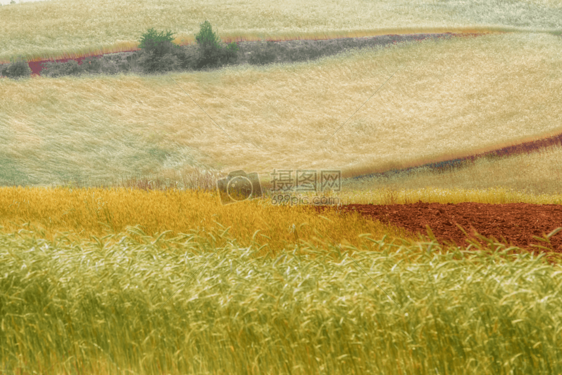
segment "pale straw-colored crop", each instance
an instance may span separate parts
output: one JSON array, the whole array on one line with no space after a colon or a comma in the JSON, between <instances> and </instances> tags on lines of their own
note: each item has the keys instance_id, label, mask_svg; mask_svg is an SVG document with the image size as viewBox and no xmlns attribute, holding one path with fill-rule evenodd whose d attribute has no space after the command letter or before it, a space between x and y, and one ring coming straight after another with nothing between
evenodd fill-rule
<instances>
[{"instance_id":1,"label":"pale straw-colored crop","mask_svg":"<svg viewBox=\"0 0 562 375\"><path fill-rule=\"evenodd\" d=\"M371 188L346 189L337 195L343 204L406 204L417 203L418 201L436 203L454 203L470 202L494 204L517 203L542 204L562 204L562 194L534 194L503 187L493 187L477 189L469 189L458 187L447 188L433 187L412 188L400 186L386 185L384 183Z\"/></svg>"},{"instance_id":2,"label":"pale straw-colored crop","mask_svg":"<svg viewBox=\"0 0 562 375\"><path fill-rule=\"evenodd\" d=\"M463 190L471 193L471 199L479 200L474 192L492 190L501 191L505 194L510 194L512 198L490 197L493 203L499 203L507 201L518 201L532 203L547 203L562 202L562 147L554 146L526 154L515 155L498 158L479 158L475 163L452 169L440 170L435 170L424 168L408 173L404 172L388 177L373 177L354 180L350 179L346 180L344 185L346 190L361 192L361 194L371 195L373 190L377 191L387 189L395 191L439 190L448 191L450 195L458 195L453 192Z\"/></svg>"},{"instance_id":3,"label":"pale straw-colored crop","mask_svg":"<svg viewBox=\"0 0 562 375\"><path fill-rule=\"evenodd\" d=\"M397 34L423 32L507 30L546 31L562 31L562 6L558 0L533 0L446 1L420 0L400 2L392 0L378 0L374 1L350 0L344 4L335 0L327 0L268 2L253 0L239 2L180 0L163 0L156 2L129 0L52 0L44 2L28 3L0 7L0 61L19 55L31 58L57 57L87 53L113 52L136 48L141 34L149 28L170 29L176 33L178 43L192 43L202 21L209 20L224 40L241 38L252 40L264 38L287 39L304 38L313 39L331 37L356 37L383 34Z\"/></svg>"},{"instance_id":4,"label":"pale straw-colored crop","mask_svg":"<svg viewBox=\"0 0 562 375\"><path fill-rule=\"evenodd\" d=\"M41 78L24 81L0 80L0 161L5 167L0 173L0 184L36 185L59 184L74 180L112 181L139 175L172 173L188 169L231 171L237 168L268 175L274 169L342 169L346 175L356 175L450 159L562 132L562 108L557 101L562 95L562 56L560 52L561 37L542 34L506 34L398 45L382 49L355 51L314 62L261 67L238 66L211 72L184 73L147 77L130 76L75 78Z\"/></svg>"}]
</instances>

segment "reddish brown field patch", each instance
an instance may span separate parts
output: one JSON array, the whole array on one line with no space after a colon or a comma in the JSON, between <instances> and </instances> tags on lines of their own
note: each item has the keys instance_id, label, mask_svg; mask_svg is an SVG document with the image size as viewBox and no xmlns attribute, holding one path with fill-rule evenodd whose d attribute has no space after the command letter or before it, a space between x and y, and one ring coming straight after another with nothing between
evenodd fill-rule
<instances>
[{"instance_id":1,"label":"reddish brown field patch","mask_svg":"<svg viewBox=\"0 0 562 375\"><path fill-rule=\"evenodd\" d=\"M531 250L538 249L534 244L550 248L558 253L562 253L562 231L556 234L550 238L550 245L534 237L543 237L562 225L562 205L543 205L519 203L501 204L464 203L456 204L424 203L420 202L413 204L374 205L351 204L341 207L340 213L357 212L372 219L400 226L414 233L428 234L425 226L430 227L437 240L441 242L452 242L460 246L468 245L467 238L476 239L474 231L488 238L494 238L506 244L512 245ZM468 235L464 234L457 224L464 228ZM318 208L322 211L328 208Z\"/></svg>"}]
</instances>

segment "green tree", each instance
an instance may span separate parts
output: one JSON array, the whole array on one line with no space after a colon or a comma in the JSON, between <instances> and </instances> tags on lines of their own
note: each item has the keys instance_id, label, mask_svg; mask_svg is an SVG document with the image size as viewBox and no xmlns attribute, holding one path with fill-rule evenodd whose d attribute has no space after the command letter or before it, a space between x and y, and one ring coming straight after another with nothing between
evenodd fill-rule
<instances>
[{"instance_id":1,"label":"green tree","mask_svg":"<svg viewBox=\"0 0 562 375\"><path fill-rule=\"evenodd\" d=\"M199 33L195 35L198 46L206 46L218 49L221 49L220 45L221 41L219 37L212 29L211 23L207 20L200 25L200 29Z\"/></svg>"},{"instance_id":2,"label":"green tree","mask_svg":"<svg viewBox=\"0 0 562 375\"><path fill-rule=\"evenodd\" d=\"M145 73L164 72L177 69L180 64L176 55L179 53L179 47L173 43L173 34L171 31L159 32L152 28L141 36L139 47L142 51L141 56L139 59L139 65L144 69Z\"/></svg>"},{"instance_id":3,"label":"green tree","mask_svg":"<svg viewBox=\"0 0 562 375\"><path fill-rule=\"evenodd\" d=\"M205 22L201 24L199 33L195 35L196 41L199 46L199 58L197 64L197 68L212 67L217 67L226 63L230 63L235 61L237 57L238 47L236 43L230 43L225 49L221 45L221 39L212 29L210 22L206 20Z\"/></svg>"},{"instance_id":4,"label":"green tree","mask_svg":"<svg viewBox=\"0 0 562 375\"><path fill-rule=\"evenodd\" d=\"M159 32L152 28L143 34L140 40L139 48L151 53L162 56L170 51L170 46L174 46L173 42L174 38L173 35L174 35L172 31Z\"/></svg>"}]
</instances>

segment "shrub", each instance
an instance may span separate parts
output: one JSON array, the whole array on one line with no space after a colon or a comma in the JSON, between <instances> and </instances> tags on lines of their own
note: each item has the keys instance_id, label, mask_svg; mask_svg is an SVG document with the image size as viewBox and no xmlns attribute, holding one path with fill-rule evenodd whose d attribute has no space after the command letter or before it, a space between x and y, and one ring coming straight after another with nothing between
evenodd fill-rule
<instances>
[{"instance_id":1,"label":"shrub","mask_svg":"<svg viewBox=\"0 0 562 375\"><path fill-rule=\"evenodd\" d=\"M196 64L196 68L214 67L218 67L224 64L229 64L235 62L237 58L238 46L236 43L230 43L225 49L221 45L221 41L219 37L212 29L210 22L206 21L201 24L199 33L195 35L196 41L199 47L199 57Z\"/></svg>"},{"instance_id":2,"label":"shrub","mask_svg":"<svg viewBox=\"0 0 562 375\"><path fill-rule=\"evenodd\" d=\"M130 70L130 66L128 61L113 61L111 58L105 57L89 57L84 60L80 66L76 60L70 60L66 62L49 62L44 64L44 68L41 72L41 76L56 77L72 75L76 76L84 74L116 74L120 72L126 72Z\"/></svg>"},{"instance_id":3,"label":"shrub","mask_svg":"<svg viewBox=\"0 0 562 375\"><path fill-rule=\"evenodd\" d=\"M237 44L233 42L232 41L224 50L223 63L228 64L230 64L236 62L238 55L239 48Z\"/></svg>"},{"instance_id":4,"label":"shrub","mask_svg":"<svg viewBox=\"0 0 562 375\"><path fill-rule=\"evenodd\" d=\"M131 66L128 60L124 60L126 61L122 61L117 64L117 68L118 72L122 72L126 73L130 71L131 70Z\"/></svg>"},{"instance_id":5,"label":"shrub","mask_svg":"<svg viewBox=\"0 0 562 375\"><path fill-rule=\"evenodd\" d=\"M300 62L309 60L309 54L307 48L301 47L299 46L294 48L288 49L286 58L287 57L288 61L293 62Z\"/></svg>"},{"instance_id":6,"label":"shrub","mask_svg":"<svg viewBox=\"0 0 562 375\"><path fill-rule=\"evenodd\" d=\"M20 58L12 59L10 64L2 68L1 75L14 79L29 77L31 74L31 70L27 62Z\"/></svg>"},{"instance_id":7,"label":"shrub","mask_svg":"<svg viewBox=\"0 0 562 375\"><path fill-rule=\"evenodd\" d=\"M141 37L139 47L141 51L138 61L138 65L142 68L145 73L150 73L165 72L178 69L181 64L180 60L177 56L182 54L181 48L173 43L173 34L171 31L159 32L151 28Z\"/></svg>"},{"instance_id":8,"label":"shrub","mask_svg":"<svg viewBox=\"0 0 562 375\"><path fill-rule=\"evenodd\" d=\"M137 63L142 69L144 73L161 73L175 70L179 69L180 65L180 61L174 54L170 53L164 54L163 56L159 56L147 53L142 53L138 59Z\"/></svg>"},{"instance_id":9,"label":"shrub","mask_svg":"<svg viewBox=\"0 0 562 375\"><path fill-rule=\"evenodd\" d=\"M197 44L204 47L211 47L216 49L220 49L221 47L220 45L221 41L217 34L213 33L212 27L208 20L200 25L200 32L195 35Z\"/></svg>"},{"instance_id":10,"label":"shrub","mask_svg":"<svg viewBox=\"0 0 562 375\"><path fill-rule=\"evenodd\" d=\"M183 70L191 70L196 69L199 55L198 51L192 48L186 47L180 47L176 53L176 57L178 60L179 68Z\"/></svg>"},{"instance_id":11,"label":"shrub","mask_svg":"<svg viewBox=\"0 0 562 375\"><path fill-rule=\"evenodd\" d=\"M237 43L230 43L225 49L221 45L221 41L217 34L213 31L210 22L206 21L200 25L201 27L199 33L195 35L198 47L196 52L191 48L178 46L173 43L173 34L171 31L159 32L151 28L141 36L139 47L140 51L129 59L130 66L126 67L127 71L132 67L137 66L145 73L160 73L178 70L184 70L199 69L207 67L217 67L222 65L235 63L238 57L238 53L239 49Z\"/></svg>"},{"instance_id":12,"label":"shrub","mask_svg":"<svg viewBox=\"0 0 562 375\"><path fill-rule=\"evenodd\" d=\"M170 31L162 32L158 32L152 28L145 33L141 36L139 48L147 52L162 56L168 52L169 44L173 44L173 33Z\"/></svg>"},{"instance_id":13,"label":"shrub","mask_svg":"<svg viewBox=\"0 0 562 375\"><path fill-rule=\"evenodd\" d=\"M199 54L196 65L197 69L201 69L207 67L219 67L222 53L221 49L218 49L208 45L202 45L199 50Z\"/></svg>"},{"instance_id":14,"label":"shrub","mask_svg":"<svg viewBox=\"0 0 562 375\"><path fill-rule=\"evenodd\" d=\"M111 75L119 73L122 70L120 65L115 61L106 58L102 58L104 59L101 59L101 73L104 74Z\"/></svg>"}]
</instances>

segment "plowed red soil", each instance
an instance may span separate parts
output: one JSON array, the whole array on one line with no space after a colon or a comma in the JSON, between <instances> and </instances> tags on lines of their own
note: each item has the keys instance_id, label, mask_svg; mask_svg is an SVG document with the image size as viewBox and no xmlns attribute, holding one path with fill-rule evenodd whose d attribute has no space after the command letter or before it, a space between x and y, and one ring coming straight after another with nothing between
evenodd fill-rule
<instances>
[{"instance_id":1,"label":"plowed red soil","mask_svg":"<svg viewBox=\"0 0 562 375\"><path fill-rule=\"evenodd\" d=\"M426 203L419 202L414 204L372 205L362 205L356 204L341 206L340 213L356 212L373 219L403 227L412 232L427 235L426 225L430 227L437 240L443 243L452 242L460 246L468 246L467 237L456 224L464 228L469 238L477 239L474 235L474 231L488 238L494 238L505 244L512 245L535 251L539 249L533 245L539 245L550 248L558 253L562 253L562 230L550 238L550 244L537 240L534 236L543 237L562 225L562 205L540 205L519 203L507 204L491 204L469 203L452 204ZM320 210L336 208L321 207Z\"/></svg>"}]
</instances>

